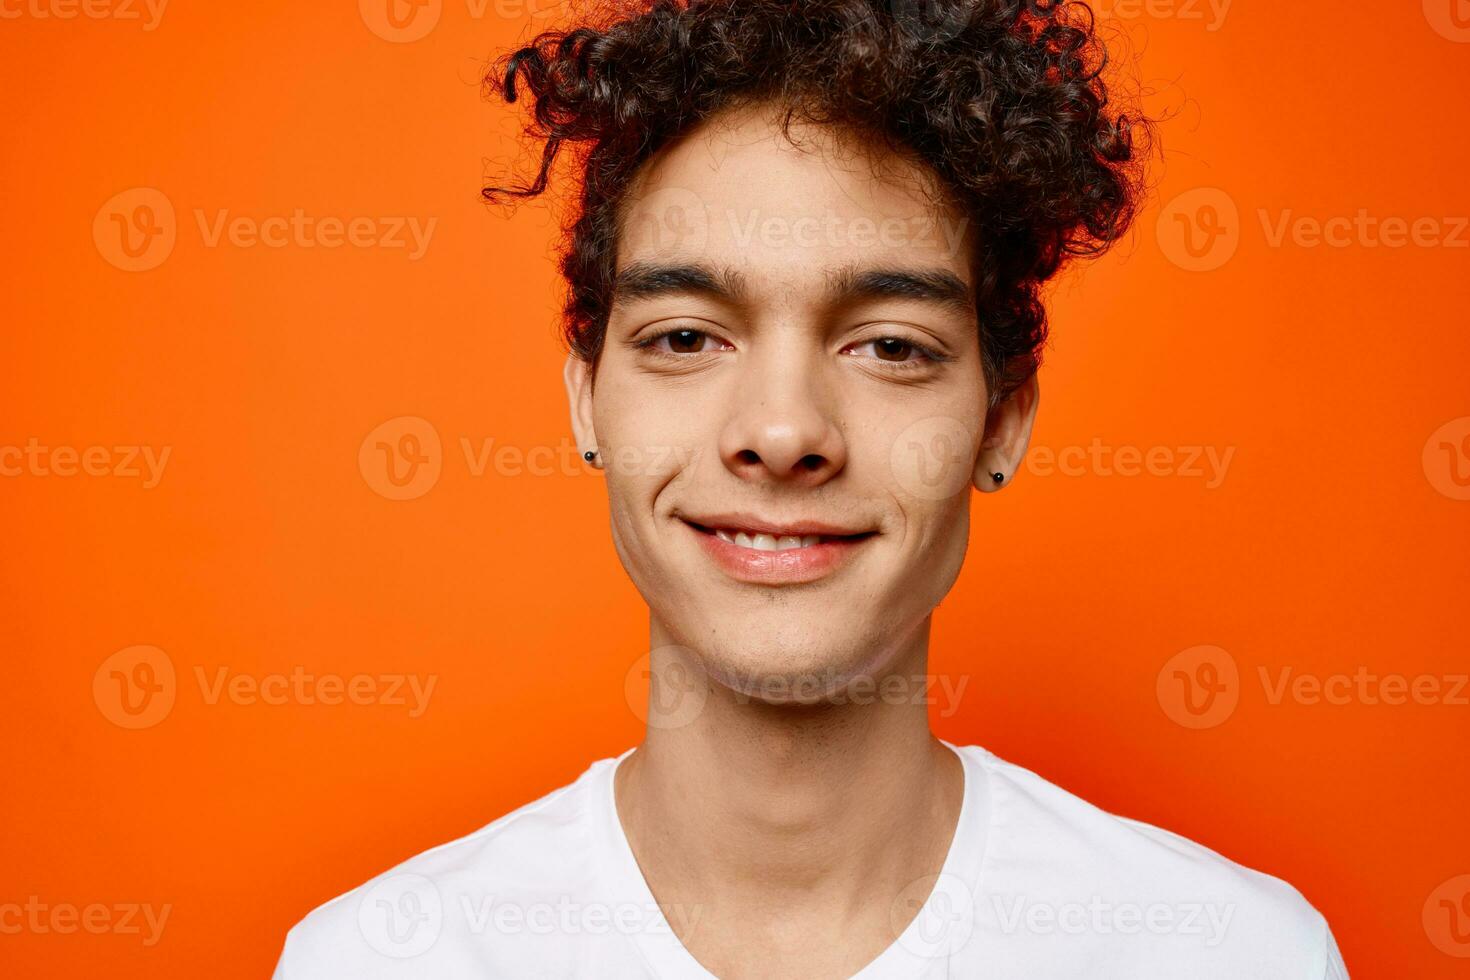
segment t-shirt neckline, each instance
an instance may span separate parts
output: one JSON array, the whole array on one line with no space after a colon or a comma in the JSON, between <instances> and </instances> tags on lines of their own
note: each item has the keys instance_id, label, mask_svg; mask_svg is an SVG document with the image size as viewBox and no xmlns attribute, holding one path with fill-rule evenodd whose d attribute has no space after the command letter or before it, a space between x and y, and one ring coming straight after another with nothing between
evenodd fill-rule
<instances>
[{"instance_id":1,"label":"t-shirt neckline","mask_svg":"<svg viewBox=\"0 0 1470 980\"><path fill-rule=\"evenodd\" d=\"M924 904L901 935L848 980L894 980L918 976L949 954L953 933L946 916L954 911L956 902L969 902L977 892L977 878L989 830L990 817L986 775L979 763L947 740L938 740L960 758L963 782L961 807L951 842L932 894L916 894L914 898L925 898ZM636 749L635 745L608 762L598 783L597 805L606 837L603 853L610 856L608 871L615 894L630 896L640 907L657 908L657 903L639 866L616 809L614 780L618 766ZM661 929L636 931L631 937L658 980L718 980L687 949L666 923ZM942 889L944 901L935 901Z\"/></svg>"}]
</instances>

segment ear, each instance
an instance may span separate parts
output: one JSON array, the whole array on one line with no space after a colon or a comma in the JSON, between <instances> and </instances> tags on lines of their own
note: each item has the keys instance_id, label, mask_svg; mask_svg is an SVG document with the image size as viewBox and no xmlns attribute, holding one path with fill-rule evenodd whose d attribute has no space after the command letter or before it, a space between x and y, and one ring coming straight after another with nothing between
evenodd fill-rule
<instances>
[{"instance_id":1,"label":"ear","mask_svg":"<svg viewBox=\"0 0 1470 980\"><path fill-rule=\"evenodd\" d=\"M975 487L984 492L992 492L1010 484L1019 470L1028 448L1039 401L1039 386L1037 376L1034 372L1029 379L989 412L973 479ZM1002 478L999 482L993 477L998 472Z\"/></svg>"},{"instance_id":2,"label":"ear","mask_svg":"<svg viewBox=\"0 0 1470 980\"><path fill-rule=\"evenodd\" d=\"M592 380L590 364L574 354L569 354L564 366L564 379L568 400L573 433L580 454L598 449L593 421L592 402Z\"/></svg>"}]
</instances>

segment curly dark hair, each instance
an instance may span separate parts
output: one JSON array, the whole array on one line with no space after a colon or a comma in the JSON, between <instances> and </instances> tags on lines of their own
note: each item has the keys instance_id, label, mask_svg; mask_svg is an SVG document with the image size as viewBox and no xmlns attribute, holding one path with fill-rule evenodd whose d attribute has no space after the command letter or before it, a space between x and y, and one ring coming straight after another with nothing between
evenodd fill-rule
<instances>
[{"instance_id":1,"label":"curly dark hair","mask_svg":"<svg viewBox=\"0 0 1470 980\"><path fill-rule=\"evenodd\" d=\"M568 285L562 330L571 351L596 367L612 306L617 246L626 192L642 164L672 140L723 110L767 101L783 107L786 136L793 118L845 128L928 166L978 234L972 265L984 369L994 406L1037 371L1048 327L1040 290L1069 257L1100 254L1126 231L1143 190L1142 156L1134 135L1149 136L1150 121L1109 107L1108 52L1086 3L1052 0L624 0L595 5L578 26L540 33L525 46L497 59L484 81L486 97L517 101L519 80L536 100L526 133L543 143L539 171L526 187L485 186L482 197L492 203L541 194L563 143L582 149L580 199L565 226L560 267Z\"/></svg>"}]
</instances>

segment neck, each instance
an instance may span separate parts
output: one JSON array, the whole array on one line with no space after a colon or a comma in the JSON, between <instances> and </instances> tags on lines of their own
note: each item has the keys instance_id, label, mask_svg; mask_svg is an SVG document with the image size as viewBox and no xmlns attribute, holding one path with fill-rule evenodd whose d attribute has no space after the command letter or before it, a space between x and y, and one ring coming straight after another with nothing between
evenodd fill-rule
<instances>
[{"instance_id":1,"label":"neck","mask_svg":"<svg viewBox=\"0 0 1470 980\"><path fill-rule=\"evenodd\" d=\"M964 780L958 758L929 733L924 685L929 628L927 618L878 671L814 704L770 703L707 679L657 623L653 624L649 728L644 743L620 765L615 787L619 816L650 886L659 901L741 909L820 908L829 919L853 915L875 895L896 894L915 878L940 871L957 821ZM688 699L703 698L694 712Z\"/></svg>"}]
</instances>

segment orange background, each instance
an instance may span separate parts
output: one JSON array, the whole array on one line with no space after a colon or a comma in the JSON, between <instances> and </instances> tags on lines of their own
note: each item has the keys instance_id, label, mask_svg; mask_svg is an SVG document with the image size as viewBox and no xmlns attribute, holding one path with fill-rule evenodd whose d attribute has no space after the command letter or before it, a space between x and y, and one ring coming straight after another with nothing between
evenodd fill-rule
<instances>
[{"instance_id":1,"label":"orange background","mask_svg":"<svg viewBox=\"0 0 1470 980\"><path fill-rule=\"evenodd\" d=\"M473 473L463 447L571 447L559 371L554 211L533 204L508 217L478 203L483 163L528 162L514 141L520 108L482 103L476 82L484 59L556 17L547 2L446 0L422 39L387 40L373 3L169 4L155 29L121 18L36 16L52 0L3 0L0 85L7 94L0 174L7 256L0 270L0 446L171 448L161 480L24 472L0 478L3 793L0 797L0 902L172 906L159 943L124 934L0 933L0 972L8 976L268 976L288 927L314 906L427 847L471 831L639 740L623 681L645 646L645 611L611 550L600 477L558 460L554 475L516 475L513 463ZM1470 871L1469 706L1271 703L1257 673L1463 675L1470 508L1454 478L1469 470L1470 230L1439 246L1271 244L1281 217L1433 217L1443 239L1470 210L1470 45L1447 0L1325 15L1311 4L1238 4L1218 23L1203 0L1121 0L1100 7L1131 40L1151 113L1167 113L1156 191L1127 243L1057 288L1037 445L1158 447L1234 449L1227 476L1022 473L1009 492L978 498L967 570L937 615L932 671L970 678L958 711L934 722L946 739L979 743L1109 810L1162 825L1293 883L1328 917L1355 978L1466 976L1470 951L1421 914L1436 887ZM426 254L414 261L403 248L208 245L198 225L229 215L437 219ZM435 675L430 707L207 700L195 680L230 674ZM1211 728L1177 725L1155 682L1173 655L1205 643L1223 648L1239 668L1236 710ZM439 480L416 500L388 500L358 448L380 422L423 417L442 438ZM177 672L176 700L158 723L134 730L113 723L98 668L117 652L143 643L164 651ZM125 272L107 238L109 199L136 186L160 191L175 210L176 247L155 269Z\"/></svg>"}]
</instances>

